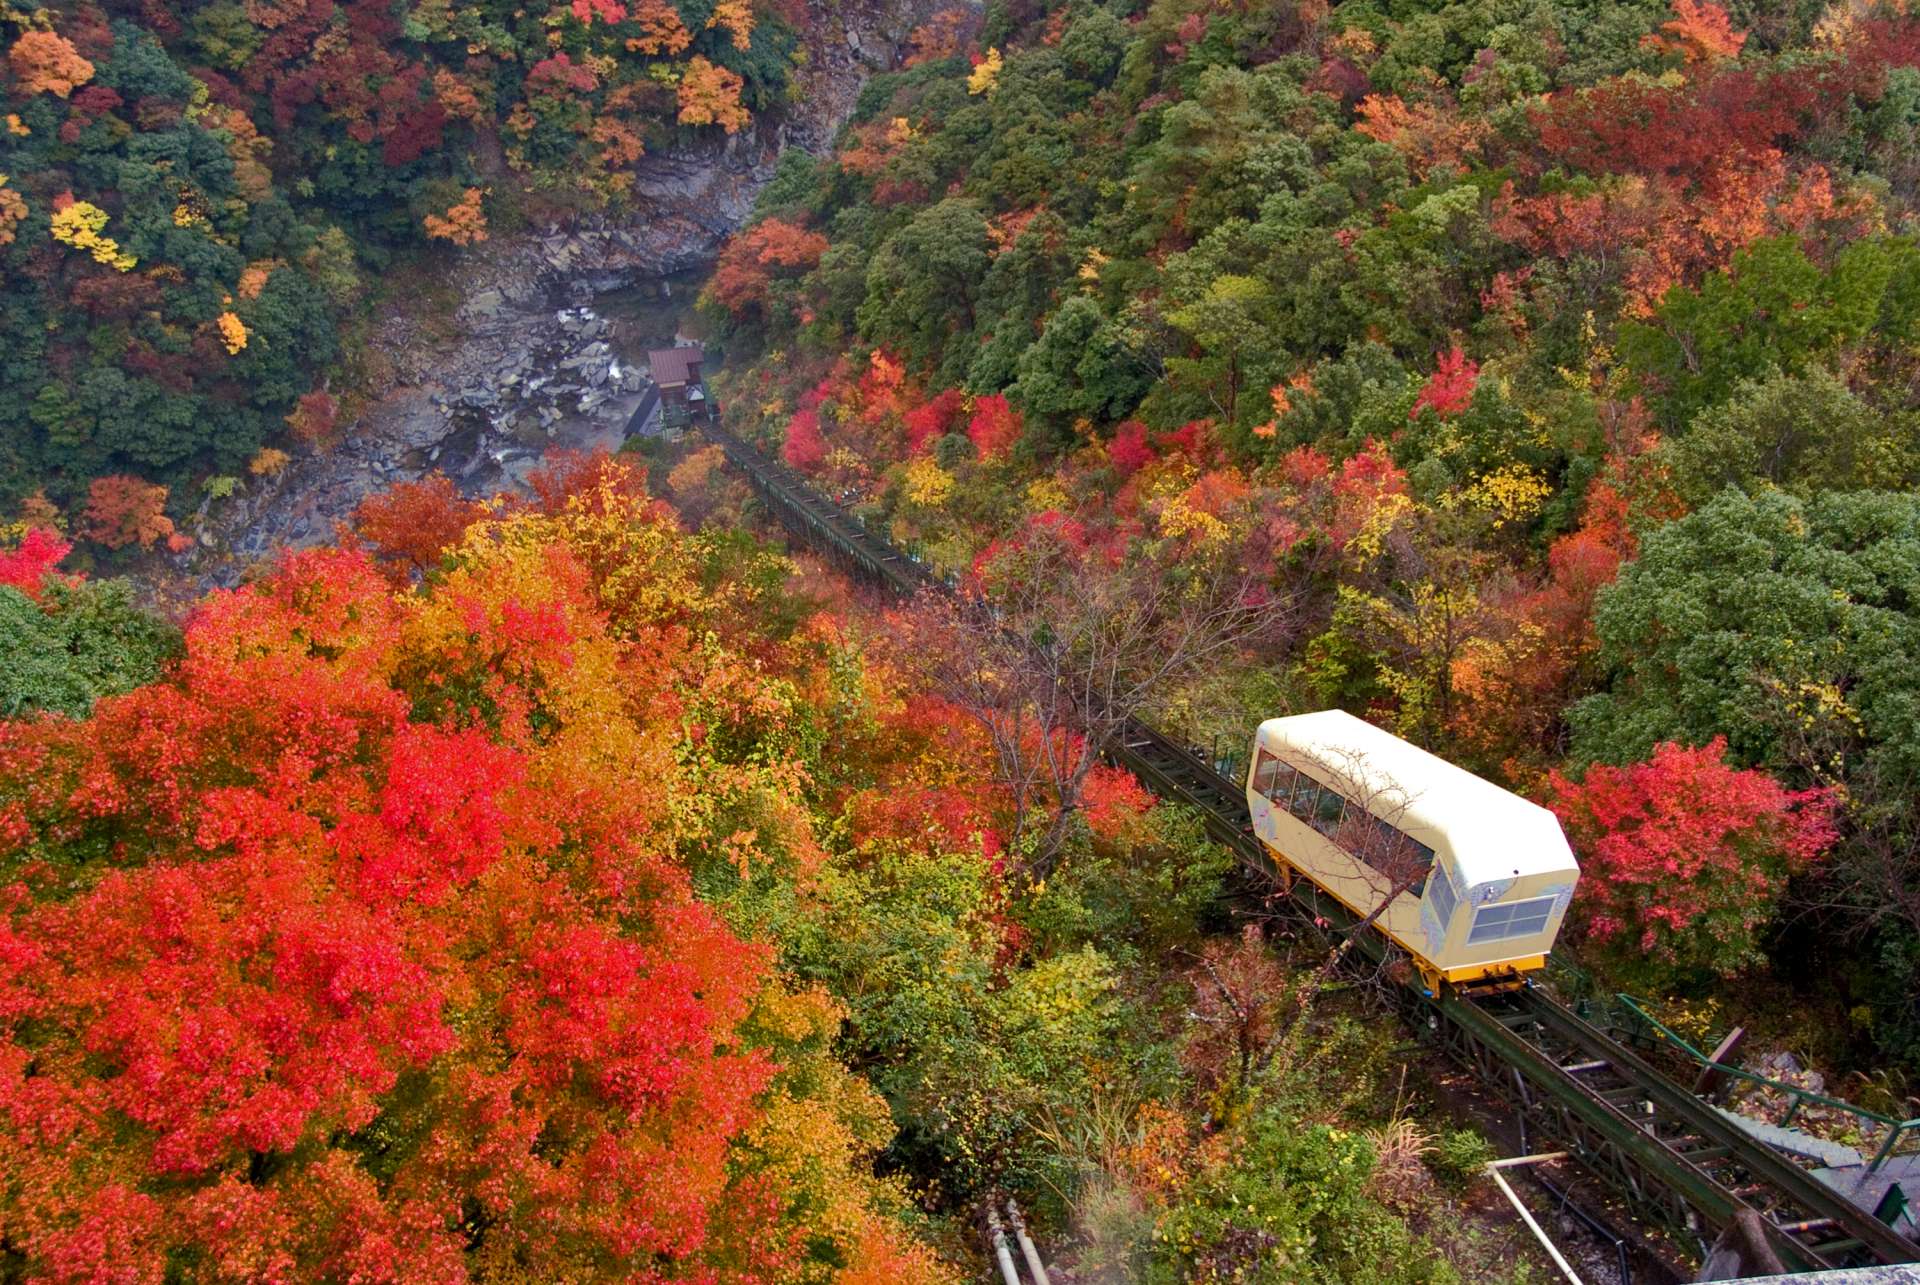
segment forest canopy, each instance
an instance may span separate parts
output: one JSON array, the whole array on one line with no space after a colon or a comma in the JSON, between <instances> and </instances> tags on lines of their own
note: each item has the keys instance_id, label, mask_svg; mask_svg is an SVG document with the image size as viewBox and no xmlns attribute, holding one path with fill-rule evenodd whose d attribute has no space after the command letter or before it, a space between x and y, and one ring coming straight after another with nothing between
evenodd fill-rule
<instances>
[{"instance_id":1,"label":"forest canopy","mask_svg":"<svg viewBox=\"0 0 1920 1285\"><path fill-rule=\"evenodd\" d=\"M1161 697L1160 718L1197 743L1244 744L1257 717L1338 705L1540 799L1560 798L1594 872L1571 933L1623 970L1614 981L1697 998L1767 969L1819 996L1824 1038L1862 1053L1920 1056L1920 765L1907 746L1920 641L1911 557L1920 444L1920 249L1916 245L1920 23L1897 3L1774 7L1696 0L1617 3L1058 4L996 0L964 47L932 40L908 68L870 82L831 159L789 158L751 223L723 253L704 305L732 350L722 395L733 422L952 575L984 577L1022 532L1073 528L1090 547L1174 546L1264 570L1269 591L1302 604L1295 636ZM1690 786L1723 771L1768 819L1738 825L1672 809ZM1831 935L1869 943L1838 976L1804 948ZM1697 840L1703 867L1664 866L1649 854ZM1747 861L1767 877L1720 882ZM1641 789L1642 820L1615 807Z\"/></svg>"},{"instance_id":2,"label":"forest canopy","mask_svg":"<svg viewBox=\"0 0 1920 1285\"><path fill-rule=\"evenodd\" d=\"M302 399L322 398L336 358L380 274L436 240L465 247L487 239L489 226L619 207L630 191L636 158L711 130L731 134L784 101L801 16L739 0L621 3L609 0L540 6L316 0L221 3L186 6L25 5L0 12L0 265L0 336L0 506L38 490L77 509L93 479L125 475L175 487L184 479L237 473L264 447L313 427Z\"/></svg>"}]
</instances>

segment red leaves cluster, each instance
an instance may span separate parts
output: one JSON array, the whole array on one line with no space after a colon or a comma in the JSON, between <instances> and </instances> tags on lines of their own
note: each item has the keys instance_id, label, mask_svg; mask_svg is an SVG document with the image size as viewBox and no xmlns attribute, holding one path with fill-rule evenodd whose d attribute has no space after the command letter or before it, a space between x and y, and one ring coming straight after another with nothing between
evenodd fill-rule
<instances>
[{"instance_id":1,"label":"red leaves cluster","mask_svg":"<svg viewBox=\"0 0 1920 1285\"><path fill-rule=\"evenodd\" d=\"M544 95L563 98L572 95L590 93L598 87L598 78L589 66L575 63L567 53L560 52L538 62L528 72L525 80L526 90L531 95Z\"/></svg>"},{"instance_id":2,"label":"red leaves cluster","mask_svg":"<svg viewBox=\"0 0 1920 1285\"><path fill-rule=\"evenodd\" d=\"M1153 797L1130 772L1120 768L1098 765L1090 769L1082 788L1082 809L1090 830L1098 837L1112 838L1122 833L1131 822L1144 815L1154 804Z\"/></svg>"},{"instance_id":3,"label":"red leaves cluster","mask_svg":"<svg viewBox=\"0 0 1920 1285\"><path fill-rule=\"evenodd\" d=\"M616 0L572 0L570 8L575 18L583 25L590 26L596 17L606 25L615 25L627 17L627 8Z\"/></svg>"},{"instance_id":4,"label":"red leaves cluster","mask_svg":"<svg viewBox=\"0 0 1920 1285\"><path fill-rule=\"evenodd\" d=\"M338 404L332 396L324 391L318 390L301 395L294 410L285 417L290 430L296 440L311 445L323 444L331 435L338 421Z\"/></svg>"},{"instance_id":5,"label":"red leaves cluster","mask_svg":"<svg viewBox=\"0 0 1920 1285\"><path fill-rule=\"evenodd\" d=\"M1618 78L1587 89L1558 93L1533 111L1541 151L1549 161L1594 174L1637 174L1690 180L1736 156L1774 148L1798 136L1826 87L1813 74L1772 74L1732 67L1703 73L1678 86L1641 77Z\"/></svg>"},{"instance_id":6,"label":"red leaves cluster","mask_svg":"<svg viewBox=\"0 0 1920 1285\"><path fill-rule=\"evenodd\" d=\"M818 412L812 409L803 409L796 412L789 420L782 449L782 457L788 465L804 472L812 472L818 469L825 460L826 446L821 430Z\"/></svg>"},{"instance_id":7,"label":"red leaves cluster","mask_svg":"<svg viewBox=\"0 0 1920 1285\"><path fill-rule=\"evenodd\" d=\"M908 432L908 448L910 453L918 454L934 441L952 431L954 425L964 406L965 395L957 389L946 389L906 413L903 418Z\"/></svg>"},{"instance_id":8,"label":"red leaves cluster","mask_svg":"<svg viewBox=\"0 0 1920 1285\"><path fill-rule=\"evenodd\" d=\"M1443 418L1451 418L1470 408L1479 370L1477 363L1467 358L1457 343L1451 350L1438 356L1436 368L1422 389L1409 413L1409 419L1417 418L1423 409L1430 409Z\"/></svg>"},{"instance_id":9,"label":"red leaves cluster","mask_svg":"<svg viewBox=\"0 0 1920 1285\"><path fill-rule=\"evenodd\" d=\"M1142 421L1129 419L1116 428L1108 449L1108 458L1123 476L1130 476L1156 458L1156 452L1147 439L1147 427Z\"/></svg>"},{"instance_id":10,"label":"red leaves cluster","mask_svg":"<svg viewBox=\"0 0 1920 1285\"><path fill-rule=\"evenodd\" d=\"M493 1253L539 1279L573 1276L587 1263L625 1279L770 1279L793 1267L801 1248L778 1193L731 1160L773 1069L735 1033L762 983L766 961L692 897L684 872L648 844L664 799L630 763L567 761L565 726L418 717L423 692L465 683L459 657L469 645L495 658L494 706L531 663L558 675L583 646L611 646L583 569L556 546L526 599L470 579L455 594L443 647L421 601L395 598L365 556L329 551L297 555L261 585L208 599L189 629L186 658L168 681L102 702L88 721L8 724L0 740L0 1134L11 1182L0 1199L11 1249L29 1278L159 1281L182 1258L233 1279L463 1280Z\"/></svg>"},{"instance_id":11,"label":"red leaves cluster","mask_svg":"<svg viewBox=\"0 0 1920 1285\"><path fill-rule=\"evenodd\" d=\"M1648 760L1622 768L1595 764L1577 784L1557 772L1550 777L1551 803L1582 860L1581 899L1590 936L1668 967L1730 975L1758 958L1755 935L1772 913L1789 875L1821 857L1835 840L1835 799L1825 790L1790 792L1763 772L1737 769L1724 761L1724 738L1699 748L1662 743Z\"/></svg>"},{"instance_id":12,"label":"red leaves cluster","mask_svg":"<svg viewBox=\"0 0 1920 1285\"><path fill-rule=\"evenodd\" d=\"M577 504L590 513L607 513L611 507L646 513L653 522L668 522L667 506L649 500L646 467L633 462L631 455L616 455L601 445L588 450L563 449L549 452L527 476L527 486L532 495L531 508L547 516L558 516Z\"/></svg>"},{"instance_id":13,"label":"red leaves cluster","mask_svg":"<svg viewBox=\"0 0 1920 1285\"><path fill-rule=\"evenodd\" d=\"M1023 418L1001 393L976 398L974 411L968 423L967 432L982 459L993 460L1003 457L1020 438L1024 430Z\"/></svg>"},{"instance_id":14,"label":"red leaves cluster","mask_svg":"<svg viewBox=\"0 0 1920 1285\"><path fill-rule=\"evenodd\" d=\"M1334 509L1330 532L1335 543L1343 545L1352 540L1391 497L1405 495L1409 489L1406 474L1394 461L1384 444L1370 437L1361 451L1343 461L1332 485Z\"/></svg>"},{"instance_id":15,"label":"red leaves cluster","mask_svg":"<svg viewBox=\"0 0 1920 1285\"><path fill-rule=\"evenodd\" d=\"M482 504L462 498L448 477L436 472L416 482L404 482L383 493L365 498L352 512L354 534L367 543L377 561L401 584L437 566L442 556L486 510Z\"/></svg>"},{"instance_id":16,"label":"red leaves cluster","mask_svg":"<svg viewBox=\"0 0 1920 1285\"><path fill-rule=\"evenodd\" d=\"M9 586L37 600L47 577L58 563L71 551L72 545L53 531L40 527L29 527L19 544L11 549L0 550L0 586Z\"/></svg>"}]
</instances>

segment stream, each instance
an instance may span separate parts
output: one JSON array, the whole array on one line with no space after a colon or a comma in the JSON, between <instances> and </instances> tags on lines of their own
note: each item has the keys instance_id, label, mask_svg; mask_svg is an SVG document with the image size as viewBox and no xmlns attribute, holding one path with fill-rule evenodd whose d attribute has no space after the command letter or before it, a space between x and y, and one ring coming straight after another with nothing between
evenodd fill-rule
<instances>
[{"instance_id":1,"label":"stream","mask_svg":"<svg viewBox=\"0 0 1920 1285\"><path fill-rule=\"evenodd\" d=\"M620 449L632 414L645 395L644 354L648 349L671 346L690 314L705 272L692 270L637 280L597 293L578 278L555 280L520 247L482 258L463 271L454 333L437 341L422 339L420 320L398 307L378 322L373 342L395 356L395 379L325 450L301 449L277 476L243 479L231 496L204 501L199 512L182 527L193 543L184 553L167 557L150 582L155 601L181 603L214 588L233 587L278 551L329 543L360 500L398 484L442 472L472 499L519 488L544 456L556 450Z\"/></svg>"}]
</instances>

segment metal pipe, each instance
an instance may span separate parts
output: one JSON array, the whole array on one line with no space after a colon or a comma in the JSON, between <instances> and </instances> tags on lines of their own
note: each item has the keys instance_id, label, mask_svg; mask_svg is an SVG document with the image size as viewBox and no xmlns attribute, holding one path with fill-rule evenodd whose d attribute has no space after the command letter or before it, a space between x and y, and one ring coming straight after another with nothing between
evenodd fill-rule
<instances>
[{"instance_id":1,"label":"metal pipe","mask_svg":"<svg viewBox=\"0 0 1920 1285\"><path fill-rule=\"evenodd\" d=\"M1563 1190L1542 1173L1535 1172L1530 1176L1549 1196L1556 1200L1562 1213L1572 1215L1594 1235L1612 1245L1616 1254L1620 1285L1632 1285L1633 1280L1628 1243L1620 1236L1572 1199L1570 1190Z\"/></svg>"},{"instance_id":2,"label":"metal pipe","mask_svg":"<svg viewBox=\"0 0 1920 1285\"><path fill-rule=\"evenodd\" d=\"M1506 1159L1489 1163L1486 1167L1486 1171L1566 1279L1570 1285L1584 1285L1581 1279L1524 1205L1517 1193L1500 1171L1505 1168L1530 1165L1565 1158L1566 1152L1554 1152Z\"/></svg>"},{"instance_id":3,"label":"metal pipe","mask_svg":"<svg viewBox=\"0 0 1920 1285\"><path fill-rule=\"evenodd\" d=\"M987 1219L990 1243L1006 1285L1022 1285L998 1213L990 1202L987 1208Z\"/></svg>"},{"instance_id":4,"label":"metal pipe","mask_svg":"<svg viewBox=\"0 0 1920 1285\"><path fill-rule=\"evenodd\" d=\"M1034 1242L1028 1233L1025 1222L1014 1199L1010 1197L1005 1201L1008 1218L1027 1266L1034 1279L1035 1285L1051 1285L1050 1279Z\"/></svg>"}]
</instances>

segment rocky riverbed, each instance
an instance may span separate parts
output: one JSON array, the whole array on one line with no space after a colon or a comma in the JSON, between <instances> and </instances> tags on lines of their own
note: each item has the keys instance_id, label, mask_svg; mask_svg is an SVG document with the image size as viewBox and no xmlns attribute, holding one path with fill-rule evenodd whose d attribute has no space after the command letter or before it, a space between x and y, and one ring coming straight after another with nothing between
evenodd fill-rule
<instances>
[{"instance_id":1,"label":"rocky riverbed","mask_svg":"<svg viewBox=\"0 0 1920 1285\"><path fill-rule=\"evenodd\" d=\"M175 563L190 589L237 583L259 559L279 549L325 542L365 495L436 471L447 475L468 495L485 495L517 484L542 454L554 448L617 447L645 386L641 368L625 355L672 338L617 325L592 306L593 291L582 291L552 268L547 243L536 238L461 262L458 306L448 335L429 339L411 311L397 306L372 337L394 366L394 379L329 448L300 453L271 479L254 479L226 499L209 501L191 530L195 545ZM643 283L642 292L671 294L671 278Z\"/></svg>"},{"instance_id":2,"label":"rocky riverbed","mask_svg":"<svg viewBox=\"0 0 1920 1285\"><path fill-rule=\"evenodd\" d=\"M642 157L636 166L633 207L618 218L584 218L572 225L495 239L466 252L450 270L451 308L391 299L370 340L393 373L379 388L361 389L366 408L325 451L303 451L271 479L244 478L229 497L209 500L186 529L193 543L150 582L155 598L191 598L208 587L233 585L274 551L326 542L364 496L435 471L449 475L469 494L480 495L515 485L548 449L617 446L644 387L633 360L646 347L671 342L673 307L691 301L698 275L748 213L786 147L826 151L869 75L896 65L905 36L941 4L935 0L903 5L870 2L846 4L817 25L787 113L683 151ZM609 315L597 302L612 292L653 302L642 321Z\"/></svg>"}]
</instances>

